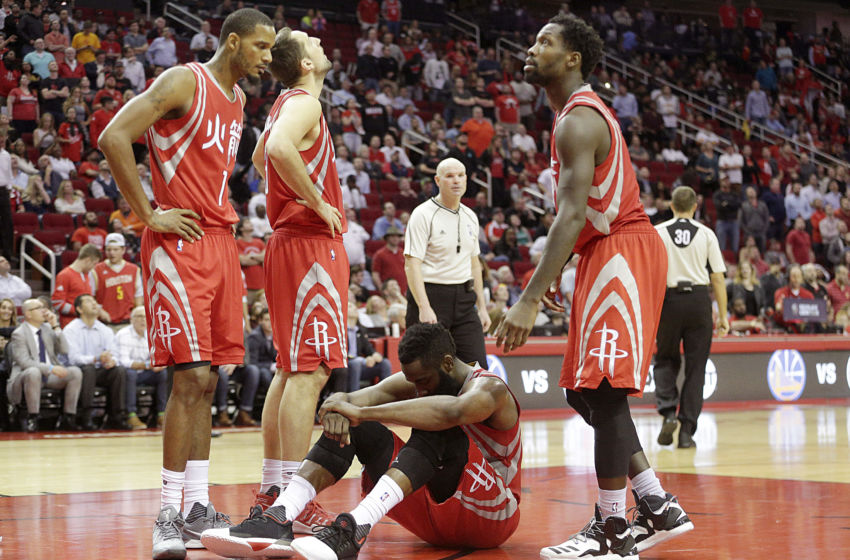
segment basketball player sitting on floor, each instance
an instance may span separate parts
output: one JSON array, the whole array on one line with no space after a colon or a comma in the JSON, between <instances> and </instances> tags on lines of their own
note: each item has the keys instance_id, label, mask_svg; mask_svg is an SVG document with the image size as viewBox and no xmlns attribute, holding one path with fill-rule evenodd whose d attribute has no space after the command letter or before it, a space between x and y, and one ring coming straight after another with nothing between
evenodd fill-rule
<instances>
[{"instance_id":1,"label":"basketball player sitting on floor","mask_svg":"<svg viewBox=\"0 0 850 560\"><path fill-rule=\"evenodd\" d=\"M201 539L209 550L227 557L288 557L293 550L308 559L355 559L370 530L385 514L427 542L440 547L488 548L499 546L516 530L519 520L521 445L518 402L503 381L480 367L470 367L455 357L455 346L450 334L439 324L419 324L408 328L397 349L403 370L373 386L350 393L336 393L326 400L319 413L324 430L280 499L283 505L270 507L262 516L243 522L257 525L248 532L233 528L206 530ZM311 499L344 476L356 455L365 468L361 484L365 497L351 513L340 513L332 524L313 536L293 540L292 522ZM413 428L406 443L383 424L388 422ZM262 538L263 533L276 538Z\"/></svg>"}]
</instances>

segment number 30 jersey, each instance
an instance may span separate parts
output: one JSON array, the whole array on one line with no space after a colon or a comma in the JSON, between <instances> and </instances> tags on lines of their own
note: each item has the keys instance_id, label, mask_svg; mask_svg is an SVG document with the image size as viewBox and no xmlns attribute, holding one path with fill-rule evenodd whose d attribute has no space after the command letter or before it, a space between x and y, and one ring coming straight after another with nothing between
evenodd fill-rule
<instances>
[{"instance_id":1,"label":"number 30 jersey","mask_svg":"<svg viewBox=\"0 0 850 560\"><path fill-rule=\"evenodd\" d=\"M245 95L237 84L228 96L205 65L194 63L184 65L195 74L196 84L192 106L184 116L176 119L160 119L147 131L146 138L150 152L152 188L157 205L163 209L180 208L191 209L201 216L200 224L202 228L212 227L227 228L239 220L229 201L228 181L232 172L241 136Z\"/></svg>"},{"instance_id":2,"label":"number 30 jersey","mask_svg":"<svg viewBox=\"0 0 850 560\"><path fill-rule=\"evenodd\" d=\"M716 235L711 229L692 219L680 218L674 218L655 226L664 244L668 256L667 287L676 287L679 282L688 281L695 285L709 285L709 273L721 273L726 272L724 261Z\"/></svg>"}]
</instances>

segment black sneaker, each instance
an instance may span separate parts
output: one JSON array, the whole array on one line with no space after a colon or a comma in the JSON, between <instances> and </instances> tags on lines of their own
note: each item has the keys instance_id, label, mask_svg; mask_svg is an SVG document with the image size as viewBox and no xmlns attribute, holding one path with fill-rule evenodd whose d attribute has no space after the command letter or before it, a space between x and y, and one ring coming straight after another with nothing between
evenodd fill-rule
<instances>
[{"instance_id":1,"label":"black sneaker","mask_svg":"<svg viewBox=\"0 0 850 560\"><path fill-rule=\"evenodd\" d=\"M678 448L695 448L696 444L693 438L692 434L680 428L678 439Z\"/></svg>"},{"instance_id":2,"label":"black sneaker","mask_svg":"<svg viewBox=\"0 0 850 560\"><path fill-rule=\"evenodd\" d=\"M603 522L598 504L594 516L583 529L561 544L543 548L540 552L540 558L545 560L560 559L580 559L589 558L611 560L638 560L638 553L636 549L630 526L624 518L611 516Z\"/></svg>"},{"instance_id":3,"label":"black sneaker","mask_svg":"<svg viewBox=\"0 0 850 560\"><path fill-rule=\"evenodd\" d=\"M284 558L292 556L291 544L293 537L291 521L286 521L285 506L272 506L260 515L255 515L252 509L252 516L237 525L227 528L208 529L201 534L201 542L207 550L224 557L235 558L255 557Z\"/></svg>"},{"instance_id":4,"label":"black sneaker","mask_svg":"<svg viewBox=\"0 0 850 560\"><path fill-rule=\"evenodd\" d=\"M679 504L676 497L669 493L664 497L648 495L640 500L633 490L636 506L636 514L633 521L632 530L638 552L642 552L649 548L693 529L694 525Z\"/></svg>"},{"instance_id":5,"label":"black sneaker","mask_svg":"<svg viewBox=\"0 0 850 560\"><path fill-rule=\"evenodd\" d=\"M677 418L670 416L664 418L661 430L657 438L658 445L671 445L673 442L673 435L678 425Z\"/></svg>"},{"instance_id":6,"label":"black sneaker","mask_svg":"<svg viewBox=\"0 0 850 560\"><path fill-rule=\"evenodd\" d=\"M340 513L332 524L326 527L314 536L299 538L292 541L292 549L307 560L355 560L371 529L371 525L356 525L353 517L348 513Z\"/></svg>"}]
</instances>

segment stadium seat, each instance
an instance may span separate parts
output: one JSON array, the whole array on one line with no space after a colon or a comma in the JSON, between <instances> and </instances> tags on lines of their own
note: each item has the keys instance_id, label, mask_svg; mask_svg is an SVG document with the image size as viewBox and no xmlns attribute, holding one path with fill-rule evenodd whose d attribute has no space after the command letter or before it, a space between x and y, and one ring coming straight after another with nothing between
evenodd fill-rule
<instances>
[{"instance_id":1,"label":"stadium seat","mask_svg":"<svg viewBox=\"0 0 850 560\"><path fill-rule=\"evenodd\" d=\"M61 263L61 268L65 268L71 264L76 259L78 255L78 251L70 250L66 250L62 252L60 261Z\"/></svg>"},{"instance_id":2,"label":"stadium seat","mask_svg":"<svg viewBox=\"0 0 850 560\"><path fill-rule=\"evenodd\" d=\"M62 231L50 230L40 230L42 231L37 231L33 234L36 239L51 249L54 253L60 253L66 249L68 237L66 233Z\"/></svg>"},{"instance_id":3,"label":"stadium seat","mask_svg":"<svg viewBox=\"0 0 850 560\"><path fill-rule=\"evenodd\" d=\"M382 210L380 206L370 207L359 209L359 217L362 222L369 221L373 222L382 215Z\"/></svg>"},{"instance_id":4,"label":"stadium seat","mask_svg":"<svg viewBox=\"0 0 850 560\"><path fill-rule=\"evenodd\" d=\"M391 180L383 179L378 181L378 187L381 193L385 196L388 194L394 194L400 191L399 189L397 181Z\"/></svg>"},{"instance_id":5,"label":"stadium seat","mask_svg":"<svg viewBox=\"0 0 850 560\"><path fill-rule=\"evenodd\" d=\"M529 270L535 268L536 265L528 261L514 261L512 264L513 272L516 279L522 279L525 273Z\"/></svg>"},{"instance_id":6,"label":"stadium seat","mask_svg":"<svg viewBox=\"0 0 850 560\"><path fill-rule=\"evenodd\" d=\"M106 217L115 210L114 202L110 199L106 198L88 198L85 202L86 211L91 211L100 214L106 214Z\"/></svg>"},{"instance_id":7,"label":"stadium seat","mask_svg":"<svg viewBox=\"0 0 850 560\"><path fill-rule=\"evenodd\" d=\"M33 233L39 229L38 216L36 213L30 212L12 213L13 228L16 234L20 235L28 233Z\"/></svg>"},{"instance_id":8,"label":"stadium seat","mask_svg":"<svg viewBox=\"0 0 850 560\"><path fill-rule=\"evenodd\" d=\"M530 259L530 246L520 245L517 247L522 258L522 261L529 261Z\"/></svg>"},{"instance_id":9,"label":"stadium seat","mask_svg":"<svg viewBox=\"0 0 850 560\"><path fill-rule=\"evenodd\" d=\"M51 213L47 213L42 216L42 229L47 230L55 230L64 232L69 234L73 232L75 228L74 218L69 214Z\"/></svg>"}]
</instances>

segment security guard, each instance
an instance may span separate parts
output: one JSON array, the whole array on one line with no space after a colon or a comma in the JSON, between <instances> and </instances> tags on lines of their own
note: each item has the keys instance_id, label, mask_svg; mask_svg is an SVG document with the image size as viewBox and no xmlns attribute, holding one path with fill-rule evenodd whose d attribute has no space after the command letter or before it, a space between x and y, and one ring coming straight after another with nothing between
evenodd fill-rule
<instances>
[{"instance_id":1,"label":"security guard","mask_svg":"<svg viewBox=\"0 0 850 560\"><path fill-rule=\"evenodd\" d=\"M479 225L476 214L460 202L466 190L467 177L464 165L456 159L448 158L438 164L435 180L439 188L439 194L416 207L411 214L405 234L405 271L408 283L406 325L439 322L449 330L455 341L458 357L467 362L477 362L487 368L484 334L491 325L483 293L483 280L479 256L480 250L478 241Z\"/></svg>"},{"instance_id":2,"label":"security guard","mask_svg":"<svg viewBox=\"0 0 850 560\"><path fill-rule=\"evenodd\" d=\"M716 235L712 230L693 219L697 204L696 194L690 187L680 186L673 191L671 207L675 218L655 226L665 245L668 255L667 287L657 335L657 350L654 367L657 407L664 420L657 442L662 445L672 444L677 424L681 422L678 439L678 448L695 447L693 438L703 403L703 388L705 367L709 356L712 337L712 308L709 293L709 281L720 311L718 333L722 337L729 329L726 307L725 266ZM680 395L676 384L681 362L679 342L683 343L685 356L684 379ZM678 404L678 422L676 413Z\"/></svg>"}]
</instances>

